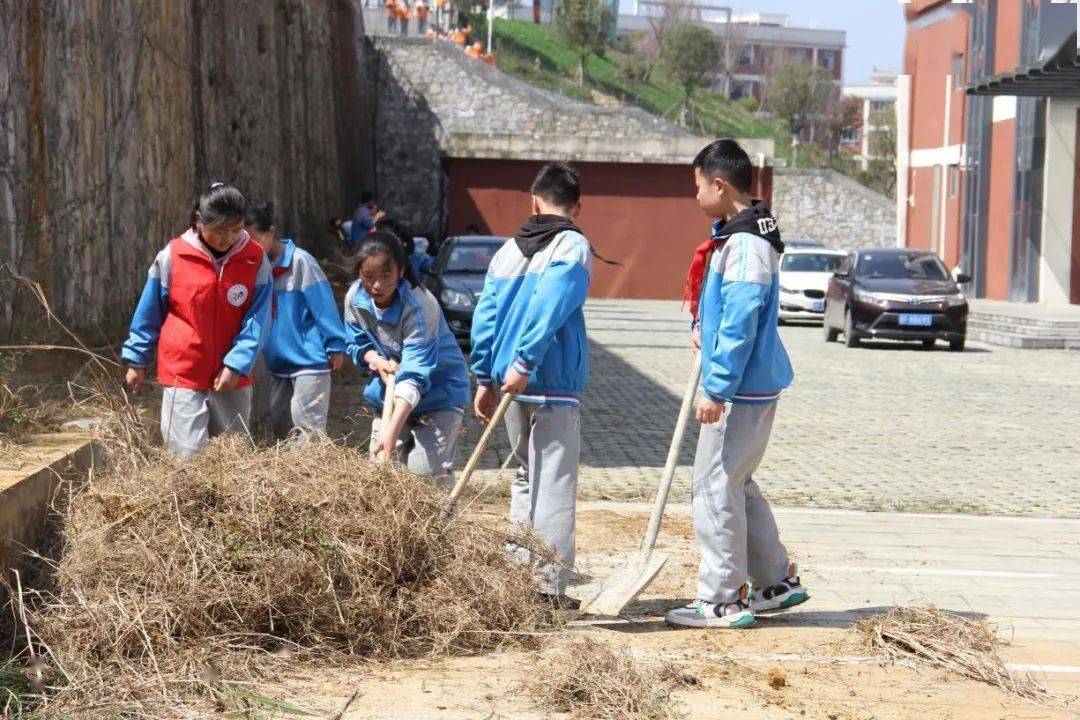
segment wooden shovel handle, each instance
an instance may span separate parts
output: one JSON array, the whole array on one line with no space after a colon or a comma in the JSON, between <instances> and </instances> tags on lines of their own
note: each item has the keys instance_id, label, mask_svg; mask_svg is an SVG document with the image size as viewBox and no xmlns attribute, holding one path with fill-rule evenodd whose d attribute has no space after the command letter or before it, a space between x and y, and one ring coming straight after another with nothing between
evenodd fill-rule
<instances>
[{"instance_id":1,"label":"wooden shovel handle","mask_svg":"<svg viewBox=\"0 0 1080 720\"><path fill-rule=\"evenodd\" d=\"M394 394L396 387L396 373L389 373L385 382L386 388L384 398L384 402L380 424L380 436L384 433L391 422L393 417ZM389 462L389 457L384 451L380 451L376 456L376 460L380 462Z\"/></svg>"},{"instance_id":2,"label":"wooden shovel handle","mask_svg":"<svg viewBox=\"0 0 1080 720\"><path fill-rule=\"evenodd\" d=\"M513 394L505 393L500 401L490 421L486 426L473 452L450 494L448 503L448 507L452 509L478 464L487 445L496 428L502 419L514 398Z\"/></svg>"}]
</instances>

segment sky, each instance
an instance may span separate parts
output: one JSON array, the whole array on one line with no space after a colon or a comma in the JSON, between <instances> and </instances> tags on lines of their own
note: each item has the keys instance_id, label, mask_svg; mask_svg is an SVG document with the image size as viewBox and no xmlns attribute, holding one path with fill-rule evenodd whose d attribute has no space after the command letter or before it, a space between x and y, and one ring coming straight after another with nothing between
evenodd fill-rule
<instances>
[{"instance_id":1,"label":"sky","mask_svg":"<svg viewBox=\"0 0 1080 720\"><path fill-rule=\"evenodd\" d=\"M843 82L850 84L866 83L873 66L900 71L905 27L902 5L896 0L727 0L734 12L784 13L790 16L793 25L846 31L846 47L844 53Z\"/></svg>"}]
</instances>

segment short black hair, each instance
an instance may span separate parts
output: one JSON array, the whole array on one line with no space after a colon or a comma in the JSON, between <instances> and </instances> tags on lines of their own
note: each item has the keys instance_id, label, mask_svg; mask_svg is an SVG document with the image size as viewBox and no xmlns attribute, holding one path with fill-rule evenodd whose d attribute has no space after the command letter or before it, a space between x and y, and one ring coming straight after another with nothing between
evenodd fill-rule
<instances>
[{"instance_id":1,"label":"short black hair","mask_svg":"<svg viewBox=\"0 0 1080 720\"><path fill-rule=\"evenodd\" d=\"M550 163L543 166L535 177L530 189L531 194L539 197L548 203L563 209L573 208L580 200L581 191L580 186L580 178L576 170L565 163Z\"/></svg>"},{"instance_id":2,"label":"short black hair","mask_svg":"<svg viewBox=\"0 0 1080 720\"><path fill-rule=\"evenodd\" d=\"M697 169L710 180L719 177L732 185L738 190L745 193L751 192L753 180L753 169L749 156L734 139L721 139L711 143L700 151L693 161L693 167Z\"/></svg>"},{"instance_id":3,"label":"short black hair","mask_svg":"<svg viewBox=\"0 0 1080 720\"><path fill-rule=\"evenodd\" d=\"M364 261L374 256L385 254L389 256L397 267L403 271L405 278L411 286L416 287L420 284L408 260L408 254L405 246L400 237L391 232L378 230L365 235L351 259L351 266L350 271L353 277L357 277Z\"/></svg>"},{"instance_id":4,"label":"short black hair","mask_svg":"<svg viewBox=\"0 0 1080 720\"><path fill-rule=\"evenodd\" d=\"M254 227L261 232L267 232L274 224L274 209L272 200L260 205L248 205L245 215L245 225L249 227Z\"/></svg>"}]
</instances>

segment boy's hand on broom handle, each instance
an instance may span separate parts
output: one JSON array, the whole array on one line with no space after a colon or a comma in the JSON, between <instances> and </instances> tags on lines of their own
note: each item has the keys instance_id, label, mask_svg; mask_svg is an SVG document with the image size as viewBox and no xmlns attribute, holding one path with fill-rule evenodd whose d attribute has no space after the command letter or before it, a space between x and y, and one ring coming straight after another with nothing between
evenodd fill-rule
<instances>
[{"instance_id":1,"label":"boy's hand on broom handle","mask_svg":"<svg viewBox=\"0 0 1080 720\"><path fill-rule=\"evenodd\" d=\"M139 393L146 381L146 372L145 368L129 367L125 375L125 383L129 390L134 394Z\"/></svg>"},{"instance_id":2,"label":"boy's hand on broom handle","mask_svg":"<svg viewBox=\"0 0 1080 720\"><path fill-rule=\"evenodd\" d=\"M490 421L496 406L496 401L493 387L485 385L478 385L474 401L474 413L481 422L486 424Z\"/></svg>"},{"instance_id":3,"label":"boy's hand on broom handle","mask_svg":"<svg viewBox=\"0 0 1080 720\"><path fill-rule=\"evenodd\" d=\"M212 388L214 392L227 392L235 389L242 377L239 373L227 367L223 367L216 376L213 382Z\"/></svg>"},{"instance_id":4,"label":"boy's hand on broom handle","mask_svg":"<svg viewBox=\"0 0 1080 720\"><path fill-rule=\"evenodd\" d=\"M523 374L512 368L507 373L504 379L504 382L501 388L501 392L517 395L523 394L527 387L529 380L529 374Z\"/></svg>"},{"instance_id":5,"label":"boy's hand on broom handle","mask_svg":"<svg viewBox=\"0 0 1080 720\"><path fill-rule=\"evenodd\" d=\"M702 397L697 406L696 415L696 419L703 424L712 424L718 422L722 417L726 407L724 403L711 400L707 397Z\"/></svg>"}]
</instances>

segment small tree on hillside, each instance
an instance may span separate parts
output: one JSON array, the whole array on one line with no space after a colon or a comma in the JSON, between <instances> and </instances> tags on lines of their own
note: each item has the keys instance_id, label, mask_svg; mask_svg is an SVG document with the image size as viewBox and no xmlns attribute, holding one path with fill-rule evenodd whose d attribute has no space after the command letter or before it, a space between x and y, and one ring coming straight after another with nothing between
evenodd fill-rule
<instances>
[{"instance_id":1,"label":"small tree on hillside","mask_svg":"<svg viewBox=\"0 0 1080 720\"><path fill-rule=\"evenodd\" d=\"M839 150L843 136L848 133L857 131L862 126L862 114L863 100L853 97L846 97L830 102L823 115L822 128L827 145L828 155L828 166L832 168L835 155Z\"/></svg>"},{"instance_id":2,"label":"small tree on hillside","mask_svg":"<svg viewBox=\"0 0 1080 720\"><path fill-rule=\"evenodd\" d=\"M890 108L871 114L870 121L873 128L869 138L870 162L868 184L884 194L893 196L895 192L896 169L895 164L897 134L895 108Z\"/></svg>"},{"instance_id":3,"label":"small tree on hillside","mask_svg":"<svg viewBox=\"0 0 1080 720\"><path fill-rule=\"evenodd\" d=\"M838 88L831 74L824 68L805 63L794 63L779 66L772 75L767 84L765 102L768 108L787 123L795 144L804 131L820 120L838 92ZM796 159L793 153L793 166Z\"/></svg>"},{"instance_id":4,"label":"small tree on hillside","mask_svg":"<svg viewBox=\"0 0 1080 720\"><path fill-rule=\"evenodd\" d=\"M602 56L609 42L608 29L614 18L610 9L602 0L558 0L555 9L555 27L561 37L577 54L579 63L578 72L578 81L580 86L584 85L586 59L592 53Z\"/></svg>"},{"instance_id":5,"label":"small tree on hillside","mask_svg":"<svg viewBox=\"0 0 1080 720\"><path fill-rule=\"evenodd\" d=\"M687 114L694 92L700 88L708 86L716 73L721 61L721 48L713 34L707 29L695 24L684 23L674 29L667 35L662 54L665 65L669 68L673 78L678 82L683 91L683 95L679 117L681 124L685 124Z\"/></svg>"}]
</instances>

